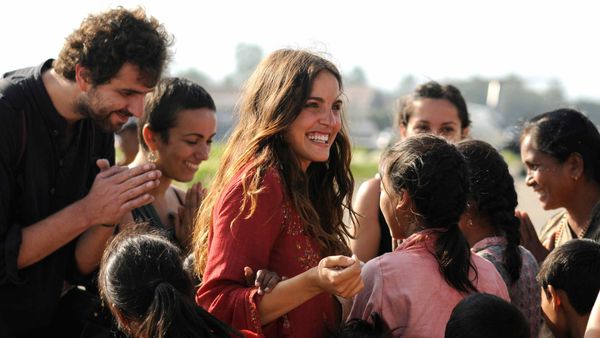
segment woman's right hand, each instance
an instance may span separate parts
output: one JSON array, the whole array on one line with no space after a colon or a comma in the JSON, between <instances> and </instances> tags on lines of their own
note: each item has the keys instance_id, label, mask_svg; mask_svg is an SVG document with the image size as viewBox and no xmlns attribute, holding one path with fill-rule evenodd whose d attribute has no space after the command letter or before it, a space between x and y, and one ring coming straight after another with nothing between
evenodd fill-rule
<instances>
[{"instance_id":1,"label":"woman's right hand","mask_svg":"<svg viewBox=\"0 0 600 338\"><path fill-rule=\"evenodd\" d=\"M340 255L338 256L331 256L323 258L319 263L317 267L317 284L323 291L345 298L349 298L361 291L364 285L361 275L361 261L354 255L350 257Z\"/></svg>"}]
</instances>

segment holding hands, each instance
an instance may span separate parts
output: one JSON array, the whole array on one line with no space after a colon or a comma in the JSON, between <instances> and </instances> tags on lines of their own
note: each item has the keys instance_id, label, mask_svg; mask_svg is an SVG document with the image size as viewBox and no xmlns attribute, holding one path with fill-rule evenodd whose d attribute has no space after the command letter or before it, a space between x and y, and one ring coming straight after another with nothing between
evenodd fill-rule
<instances>
[{"instance_id":1,"label":"holding hands","mask_svg":"<svg viewBox=\"0 0 600 338\"><path fill-rule=\"evenodd\" d=\"M361 275L361 261L354 255L350 257L339 255L326 257L322 259L317 267L317 284L322 290L331 294L345 298L350 298L362 290L364 285Z\"/></svg>"},{"instance_id":2,"label":"holding hands","mask_svg":"<svg viewBox=\"0 0 600 338\"><path fill-rule=\"evenodd\" d=\"M316 268L316 285L323 291L344 298L349 298L361 291L364 286L361 276L361 263L355 255L350 257L339 255L341 256L330 256L322 259ZM258 295L263 295L272 291L278 283L286 279L286 277L280 277L277 273L267 270L261 269L255 274L251 267L246 266L244 269L244 275L247 287L258 286Z\"/></svg>"}]
</instances>

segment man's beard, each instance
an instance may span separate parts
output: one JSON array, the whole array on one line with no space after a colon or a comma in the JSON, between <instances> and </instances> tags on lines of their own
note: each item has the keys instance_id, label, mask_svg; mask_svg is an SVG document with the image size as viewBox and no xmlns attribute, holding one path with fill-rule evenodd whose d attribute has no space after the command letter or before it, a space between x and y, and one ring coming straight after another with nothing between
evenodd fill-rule
<instances>
[{"instance_id":1,"label":"man's beard","mask_svg":"<svg viewBox=\"0 0 600 338\"><path fill-rule=\"evenodd\" d=\"M125 110L123 111L111 111L105 107L101 107L95 110L90 103L89 96L95 94L91 92L87 95L81 95L77 100L75 106L76 111L84 118L90 119L101 129L106 132L115 132L121 129L123 124L115 125L112 124L110 118L114 113L121 113L127 115L133 116L131 113Z\"/></svg>"}]
</instances>

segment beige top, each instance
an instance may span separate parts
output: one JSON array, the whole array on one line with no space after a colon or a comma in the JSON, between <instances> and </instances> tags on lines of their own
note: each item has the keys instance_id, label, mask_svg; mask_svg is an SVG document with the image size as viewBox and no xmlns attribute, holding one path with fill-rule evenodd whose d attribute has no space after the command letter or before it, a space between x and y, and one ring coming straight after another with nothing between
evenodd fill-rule
<instances>
[{"instance_id":1,"label":"beige top","mask_svg":"<svg viewBox=\"0 0 600 338\"><path fill-rule=\"evenodd\" d=\"M540 234L540 239L544 246L548 247L547 242L551 239L552 234L556 233L554 247L561 245L572 239L581 238L589 238L598 241L600 226L600 202L598 202L592 210L591 218L587 228L581 234L575 234L568 222L566 210L563 210L551 217L543 228Z\"/></svg>"}]
</instances>

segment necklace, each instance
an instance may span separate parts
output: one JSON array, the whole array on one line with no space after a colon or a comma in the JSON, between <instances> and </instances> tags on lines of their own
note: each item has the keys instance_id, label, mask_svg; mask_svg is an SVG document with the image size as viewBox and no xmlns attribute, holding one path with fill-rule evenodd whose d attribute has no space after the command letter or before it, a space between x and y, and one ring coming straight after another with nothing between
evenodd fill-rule
<instances>
[{"instance_id":1,"label":"necklace","mask_svg":"<svg viewBox=\"0 0 600 338\"><path fill-rule=\"evenodd\" d=\"M555 247L557 247L561 241L561 239L563 235L563 231L570 230L568 223L567 217L567 213L565 212L562 216L559 222L559 228L555 237ZM589 223L581 229L578 234L576 234L577 239L583 239L590 225Z\"/></svg>"}]
</instances>

